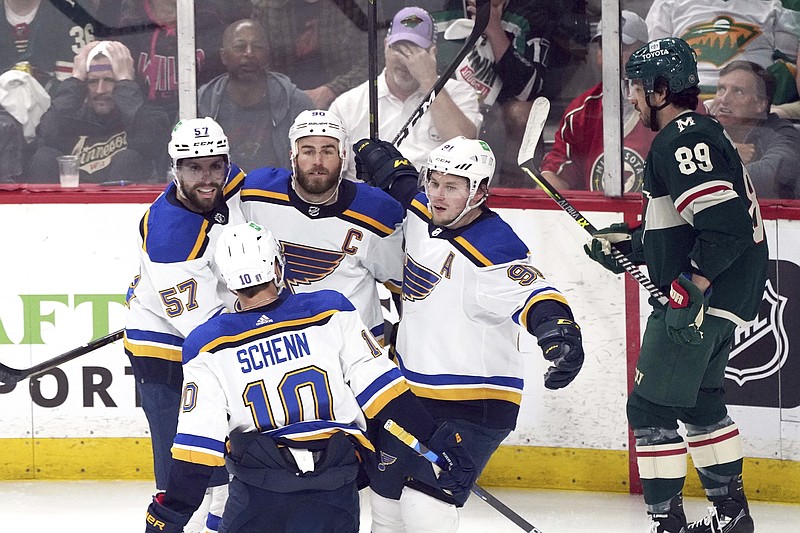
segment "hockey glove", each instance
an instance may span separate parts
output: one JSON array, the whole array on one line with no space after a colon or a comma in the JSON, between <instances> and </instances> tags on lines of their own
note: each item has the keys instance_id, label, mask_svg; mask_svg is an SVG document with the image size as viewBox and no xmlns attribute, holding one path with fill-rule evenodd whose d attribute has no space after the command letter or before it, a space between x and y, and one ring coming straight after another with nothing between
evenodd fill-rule
<instances>
[{"instance_id":1,"label":"hockey glove","mask_svg":"<svg viewBox=\"0 0 800 533\"><path fill-rule=\"evenodd\" d=\"M396 180L405 176L411 177L416 185L418 178L418 173L414 166L388 141L362 139L353 145L356 168L356 177L361 180L373 186L388 190Z\"/></svg>"},{"instance_id":2,"label":"hockey glove","mask_svg":"<svg viewBox=\"0 0 800 533\"><path fill-rule=\"evenodd\" d=\"M145 533L182 533L184 527L191 518L192 514L182 514L171 510L163 505L165 493L162 492L155 495L152 502L147 510L146 519L146 526Z\"/></svg>"},{"instance_id":3,"label":"hockey glove","mask_svg":"<svg viewBox=\"0 0 800 533\"><path fill-rule=\"evenodd\" d=\"M464 448L460 434L452 429L447 423L441 423L433 434L428 440L428 447L439 455L440 459L437 463L443 470L439 476L438 481L440 488L450 491L458 499L457 493L469 492L477 477L476 467L468 451Z\"/></svg>"},{"instance_id":4,"label":"hockey glove","mask_svg":"<svg viewBox=\"0 0 800 533\"><path fill-rule=\"evenodd\" d=\"M571 320L563 318L544 321L535 329L534 333L543 352L544 358L553 363L544 376L544 384L547 389L556 390L569 385L575 378L582 367L584 360L584 351L582 345L582 337L579 326Z\"/></svg>"},{"instance_id":5,"label":"hockey glove","mask_svg":"<svg viewBox=\"0 0 800 533\"><path fill-rule=\"evenodd\" d=\"M691 280L688 274L681 274L670 286L669 305L666 310L665 319L668 336L676 343L694 345L701 344L703 337L703 333L700 329L704 319L705 311L708 306L708 299L711 293L711 287L704 293Z\"/></svg>"},{"instance_id":6,"label":"hockey glove","mask_svg":"<svg viewBox=\"0 0 800 533\"><path fill-rule=\"evenodd\" d=\"M585 253L592 259L598 262L604 267L614 273L619 274L625 271L623 267L617 263L611 254L611 245L616 243L616 248L624 255L630 254L632 249L631 242L631 231L627 223L616 223L606 228L599 230L593 235L593 239L589 245L584 245Z\"/></svg>"}]
</instances>

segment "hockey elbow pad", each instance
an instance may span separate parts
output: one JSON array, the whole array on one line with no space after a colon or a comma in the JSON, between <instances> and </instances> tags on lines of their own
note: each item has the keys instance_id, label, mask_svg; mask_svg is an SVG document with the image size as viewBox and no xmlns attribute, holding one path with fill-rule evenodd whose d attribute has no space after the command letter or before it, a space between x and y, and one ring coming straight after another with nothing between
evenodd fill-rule
<instances>
[{"instance_id":1,"label":"hockey elbow pad","mask_svg":"<svg viewBox=\"0 0 800 533\"><path fill-rule=\"evenodd\" d=\"M566 318L558 318L543 322L535 329L534 333L542 350L544 357L553 364L544 375L544 383L546 388L553 390L562 388L570 384L575 378L582 367L584 360L584 353L580 328L575 322Z\"/></svg>"}]
</instances>

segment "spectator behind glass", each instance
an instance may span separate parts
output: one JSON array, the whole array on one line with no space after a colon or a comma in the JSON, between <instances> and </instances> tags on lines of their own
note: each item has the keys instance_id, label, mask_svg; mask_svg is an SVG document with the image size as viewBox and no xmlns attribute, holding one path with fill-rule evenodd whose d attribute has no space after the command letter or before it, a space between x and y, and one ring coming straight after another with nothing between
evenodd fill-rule
<instances>
[{"instance_id":1,"label":"spectator behind glass","mask_svg":"<svg viewBox=\"0 0 800 533\"><path fill-rule=\"evenodd\" d=\"M244 19L232 23L225 31L220 52L222 61L228 72L217 77L199 89L198 98L198 115L213 117L226 131L231 147L232 159L246 172L264 166L290 168L288 131L296 116L304 110L314 108L311 99L285 76L268 70L268 57L269 51L265 32L259 21Z\"/></svg>"},{"instance_id":2,"label":"spectator behind glass","mask_svg":"<svg viewBox=\"0 0 800 533\"><path fill-rule=\"evenodd\" d=\"M130 49L133 57L137 75L143 79L145 92L147 100L163 108L173 123L178 120L178 76L177 21L177 0L123 0L120 26L155 24L155 30L134 33L121 39ZM203 1L195 3L196 78L198 87L225 71L218 55L225 26L218 7L215 3Z\"/></svg>"},{"instance_id":3,"label":"spectator behind glass","mask_svg":"<svg viewBox=\"0 0 800 533\"><path fill-rule=\"evenodd\" d=\"M33 0L5 0L0 7L3 14L3 20L0 24L0 72L5 72L19 62L29 62L30 72L48 92L56 81L66 79L70 75L72 68L72 59L86 43L93 40L93 26L87 21L74 22L52 5L49 1Z\"/></svg>"},{"instance_id":4,"label":"spectator behind glass","mask_svg":"<svg viewBox=\"0 0 800 533\"><path fill-rule=\"evenodd\" d=\"M709 111L723 126L736 145L737 150L751 177L759 198L782 198L789 199L800 198L798 180L800 165L800 135L791 122L769 112L776 82L772 74L759 65L749 61L734 61L721 70L715 98L708 105Z\"/></svg>"},{"instance_id":5,"label":"spectator behind glass","mask_svg":"<svg viewBox=\"0 0 800 533\"><path fill-rule=\"evenodd\" d=\"M317 109L327 109L337 96L365 81L368 76L366 47L367 43L366 27L361 31L354 21L363 20L367 2L363 0L344 2L329 0L253 0L253 17L264 26L269 40L270 50L269 63L272 69L290 77L297 86L306 91Z\"/></svg>"},{"instance_id":6,"label":"spectator behind glass","mask_svg":"<svg viewBox=\"0 0 800 533\"><path fill-rule=\"evenodd\" d=\"M14 183L20 180L22 175L22 154L26 144L23 134L21 124L8 112L4 109L0 108L0 184L7 183Z\"/></svg>"},{"instance_id":7,"label":"spectator behind glass","mask_svg":"<svg viewBox=\"0 0 800 533\"><path fill-rule=\"evenodd\" d=\"M81 183L96 183L129 181L138 183L152 181L166 173L168 166L167 155L164 149L169 137L170 120L163 110L146 102L140 86L134 80L134 67L130 51L122 43L113 41L94 41L82 49L74 59L72 76L60 83L54 92L50 108L45 112L37 129L38 147L33 157L29 171L30 183L59 183L57 156L68 154L79 155Z\"/></svg>"},{"instance_id":8,"label":"spectator behind glass","mask_svg":"<svg viewBox=\"0 0 800 533\"><path fill-rule=\"evenodd\" d=\"M386 67L377 79L379 132L380 138L393 139L438 79L436 59L436 48L434 24L428 12L418 6L400 9L394 17L385 44ZM451 79L437 96L428 110L410 130L409 134L400 147L402 153L418 168L424 164L430 151L440 145L444 140L458 136L473 138L477 136L482 120L476 91L465 82ZM337 98L329 108L342 119L345 129L353 140L369 137L368 83L366 82ZM348 154L347 176L355 177L355 167L352 154Z\"/></svg>"},{"instance_id":9,"label":"spectator behind glass","mask_svg":"<svg viewBox=\"0 0 800 533\"><path fill-rule=\"evenodd\" d=\"M36 129L44 113L52 105L50 96L36 79L29 73L15 68L0 74L0 146L0 183L13 183L24 179L23 173L35 147Z\"/></svg>"},{"instance_id":10,"label":"spectator behind glass","mask_svg":"<svg viewBox=\"0 0 800 533\"><path fill-rule=\"evenodd\" d=\"M603 190L604 159L603 130L602 83L598 83L572 101L565 110L555 134L555 140L551 150L545 155L540 166L543 176L558 189ZM641 191L645 159L655 133L640 122L636 111L627 99L623 99L623 152L624 192ZM648 34L644 20L633 12L623 10L620 29L621 35L621 57L624 65L632 52L647 42ZM597 31L592 40L598 44L595 56L597 64L602 68L602 54L601 43L602 25L598 25Z\"/></svg>"},{"instance_id":11,"label":"spectator behind glass","mask_svg":"<svg viewBox=\"0 0 800 533\"><path fill-rule=\"evenodd\" d=\"M749 60L766 68L774 66L784 71L783 66L775 63L776 55L786 57L794 64L798 47L798 26L796 14L784 8L780 0L662 0L653 2L646 18L650 40L665 37L680 37L696 51L701 93L701 98L713 98L721 68L734 60Z\"/></svg>"},{"instance_id":12,"label":"spectator behind glass","mask_svg":"<svg viewBox=\"0 0 800 533\"><path fill-rule=\"evenodd\" d=\"M481 103L485 106L484 137L494 146L498 147L498 178L496 186L511 186L505 182L503 168L513 168L513 174L518 174L517 156L533 100L545 91L548 66L557 67L567 65L570 53L561 46L559 36L559 22L569 6L564 0L491 0L490 18L483 36L472 51L456 70L456 78L470 83L481 95ZM444 17L463 12L463 5L472 19L476 14L476 0L449 0ZM463 19L454 21L444 21L451 26L445 34L449 38L464 38L472 31L473 23Z\"/></svg>"}]
</instances>

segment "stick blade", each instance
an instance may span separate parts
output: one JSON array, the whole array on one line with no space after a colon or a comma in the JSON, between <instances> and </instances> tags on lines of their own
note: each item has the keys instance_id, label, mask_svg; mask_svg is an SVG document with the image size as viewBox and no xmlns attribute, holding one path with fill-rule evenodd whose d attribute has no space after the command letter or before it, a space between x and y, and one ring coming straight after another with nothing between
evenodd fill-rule
<instances>
[{"instance_id":1,"label":"stick blade","mask_svg":"<svg viewBox=\"0 0 800 533\"><path fill-rule=\"evenodd\" d=\"M518 165L521 166L534 157L535 151L541 137L550 109L550 101L546 98L540 96L533 102L526 125L525 131L518 155Z\"/></svg>"},{"instance_id":2,"label":"stick blade","mask_svg":"<svg viewBox=\"0 0 800 533\"><path fill-rule=\"evenodd\" d=\"M2 364L0 364L0 383L10 385L18 383L22 378L22 372L16 369L13 369Z\"/></svg>"}]
</instances>

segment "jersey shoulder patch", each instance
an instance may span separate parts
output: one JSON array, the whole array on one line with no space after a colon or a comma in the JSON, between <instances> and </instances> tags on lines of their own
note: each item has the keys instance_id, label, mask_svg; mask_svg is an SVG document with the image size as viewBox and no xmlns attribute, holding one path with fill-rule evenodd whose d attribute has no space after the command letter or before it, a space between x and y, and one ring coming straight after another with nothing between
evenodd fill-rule
<instances>
[{"instance_id":1,"label":"jersey shoulder patch","mask_svg":"<svg viewBox=\"0 0 800 533\"><path fill-rule=\"evenodd\" d=\"M343 218L347 218L361 226L381 236L387 236L395 232L395 227L401 223L405 215L405 211L400 203L382 190L364 183L357 183L355 196L349 207L342 214Z\"/></svg>"},{"instance_id":2,"label":"jersey shoulder patch","mask_svg":"<svg viewBox=\"0 0 800 533\"><path fill-rule=\"evenodd\" d=\"M152 204L143 217L140 228L143 241L143 247L151 261L158 263L177 263L196 259L202 256L208 244L208 232L211 226L210 222L200 215L175 205L168 201L165 192Z\"/></svg>"},{"instance_id":3,"label":"jersey shoulder patch","mask_svg":"<svg viewBox=\"0 0 800 533\"><path fill-rule=\"evenodd\" d=\"M238 166L231 164L230 167L229 177L223 189L223 195L224 201L227 201L241 191L246 175Z\"/></svg>"},{"instance_id":4,"label":"jersey shoulder patch","mask_svg":"<svg viewBox=\"0 0 800 533\"><path fill-rule=\"evenodd\" d=\"M424 192L420 192L412 199L407 210L426 222L430 221L432 217L428 205L428 199Z\"/></svg>"},{"instance_id":5,"label":"jersey shoulder patch","mask_svg":"<svg viewBox=\"0 0 800 533\"><path fill-rule=\"evenodd\" d=\"M244 184L242 188L241 197L242 201L261 201L282 203L289 204L289 199L287 193L291 175L290 171L282 168L262 167L249 173L244 180Z\"/></svg>"},{"instance_id":6,"label":"jersey shoulder patch","mask_svg":"<svg viewBox=\"0 0 800 533\"><path fill-rule=\"evenodd\" d=\"M287 309L303 310L306 314L318 314L327 311L355 311L353 304L343 295L338 291L327 289L306 293L293 294L290 298L284 305L290 304Z\"/></svg>"},{"instance_id":7,"label":"jersey shoulder patch","mask_svg":"<svg viewBox=\"0 0 800 533\"><path fill-rule=\"evenodd\" d=\"M221 313L193 330L183 343L183 363L185 364L202 352L214 353L227 347L241 345L257 338L267 337L283 331L325 324L336 312L355 312L355 308L350 301L339 292L331 290L323 290L309 293L293 294L283 297L280 305L273 308L265 308L236 313Z\"/></svg>"},{"instance_id":8,"label":"jersey shoulder patch","mask_svg":"<svg viewBox=\"0 0 800 533\"><path fill-rule=\"evenodd\" d=\"M525 259L529 254L528 248L505 221L497 214L490 211L474 224L468 227L459 235L450 239L454 246L458 248L478 267L484 267L508 263Z\"/></svg>"},{"instance_id":9,"label":"jersey shoulder patch","mask_svg":"<svg viewBox=\"0 0 800 533\"><path fill-rule=\"evenodd\" d=\"M207 321L194 329L185 340L182 347L182 363L185 364L193 359L207 346L227 336L235 337L243 331L249 329L249 325L241 320L242 316L236 313L222 313L211 318Z\"/></svg>"}]
</instances>

